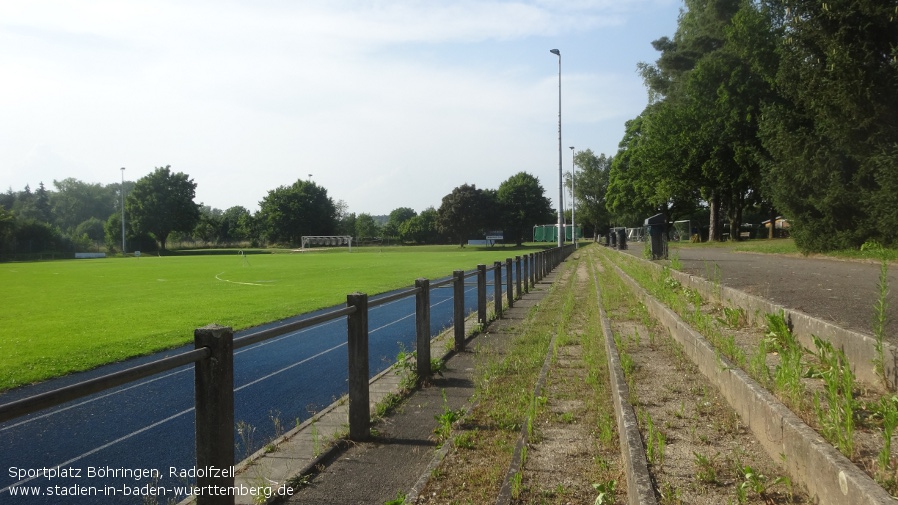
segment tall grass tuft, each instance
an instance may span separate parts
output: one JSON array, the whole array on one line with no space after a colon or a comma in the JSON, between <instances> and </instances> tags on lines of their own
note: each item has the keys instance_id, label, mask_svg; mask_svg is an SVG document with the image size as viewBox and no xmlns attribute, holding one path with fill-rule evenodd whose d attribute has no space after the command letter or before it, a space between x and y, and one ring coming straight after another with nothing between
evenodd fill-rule
<instances>
[{"instance_id":1,"label":"tall grass tuft","mask_svg":"<svg viewBox=\"0 0 898 505\"><path fill-rule=\"evenodd\" d=\"M846 358L842 351L833 347L831 343L814 336L814 342L821 367L819 374L823 379L825 387L824 391L815 395L814 400L814 408L823 436L835 446L847 457L852 458L854 451L854 420L856 403L853 396L853 392L855 381L854 375Z\"/></svg>"},{"instance_id":2,"label":"tall grass tuft","mask_svg":"<svg viewBox=\"0 0 898 505\"><path fill-rule=\"evenodd\" d=\"M869 241L861 246L861 251L870 251L880 262L880 272L878 282L878 296L874 306L874 312L872 328L875 340L874 347L875 355L873 363L875 373L880 376L887 387L889 387L888 379L885 374L884 366L883 347L888 306L887 297L889 292L888 283L888 259L884 247L876 241Z\"/></svg>"}]
</instances>

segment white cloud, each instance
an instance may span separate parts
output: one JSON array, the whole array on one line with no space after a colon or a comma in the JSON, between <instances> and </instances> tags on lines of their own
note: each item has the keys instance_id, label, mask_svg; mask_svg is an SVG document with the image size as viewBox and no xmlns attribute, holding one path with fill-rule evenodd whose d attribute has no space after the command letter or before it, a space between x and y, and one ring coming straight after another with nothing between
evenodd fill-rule
<instances>
[{"instance_id":1,"label":"white cloud","mask_svg":"<svg viewBox=\"0 0 898 505\"><path fill-rule=\"evenodd\" d=\"M398 206L439 206L441 197L465 181L490 188L522 169L546 180L557 175L557 65L549 47L563 48L565 138L583 145L616 146L604 131L623 130L623 122L639 113L646 95L633 71L637 59L621 58L632 43L633 12L667 10L676 22L673 1L481 2L373 1L149 2L92 0L88 2L8 2L0 5L0 46L17 48L0 54L0 106L0 184L14 187L67 177L106 183L117 182L121 165L132 181L164 164L189 174L198 182L198 199L219 208L241 205L251 208L271 189L311 175L354 212L385 213ZM607 62L593 67L585 63L592 58ZM542 182L551 195L552 180Z\"/></svg>"}]
</instances>

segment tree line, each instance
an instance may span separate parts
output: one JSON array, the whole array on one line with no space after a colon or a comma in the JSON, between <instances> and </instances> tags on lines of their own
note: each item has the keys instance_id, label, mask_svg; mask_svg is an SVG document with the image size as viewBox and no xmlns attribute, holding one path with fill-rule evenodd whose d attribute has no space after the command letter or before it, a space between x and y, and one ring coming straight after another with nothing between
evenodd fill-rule
<instances>
[{"instance_id":1,"label":"tree line","mask_svg":"<svg viewBox=\"0 0 898 505\"><path fill-rule=\"evenodd\" d=\"M732 231L739 230L747 208L773 218L781 214L788 218L797 247L807 252L858 247L871 239L894 247L898 234L898 0L685 0L673 38L663 37L652 43L661 55L655 63L638 65L649 94L649 103L639 116L627 122L624 136L609 168L605 202L611 220L635 224L653 213L662 212L671 220L691 215L701 208L707 208L710 240L719 240L726 225Z\"/></svg>"},{"instance_id":2,"label":"tree line","mask_svg":"<svg viewBox=\"0 0 898 505\"><path fill-rule=\"evenodd\" d=\"M252 212L239 205L221 211L195 202L196 183L185 173L172 171L170 166L160 167L137 181L105 185L84 182L72 178L53 182L54 190L47 189L42 182L34 192L27 186L17 193L11 189L0 195L0 253L24 255L46 252L71 252L103 249L111 253L120 251L122 244L122 203L124 198L126 250L165 251L172 240L206 246L299 247L303 235L351 235L358 243L463 244L493 229L504 230L506 241L518 244L531 239L532 224L552 222L552 208L539 181L525 172L515 174L494 190L463 184L444 197L439 208L430 207L419 213L408 207L395 208L388 216L349 213L345 202L332 200L325 188L311 181L302 180L270 190L260 202L258 211Z\"/></svg>"}]
</instances>

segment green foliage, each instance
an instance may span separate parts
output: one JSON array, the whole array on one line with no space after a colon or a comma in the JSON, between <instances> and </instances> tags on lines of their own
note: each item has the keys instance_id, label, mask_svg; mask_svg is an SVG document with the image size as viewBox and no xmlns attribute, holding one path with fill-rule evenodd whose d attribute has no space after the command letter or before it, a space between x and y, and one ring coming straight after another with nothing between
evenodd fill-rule
<instances>
[{"instance_id":1,"label":"green foliage","mask_svg":"<svg viewBox=\"0 0 898 505\"><path fill-rule=\"evenodd\" d=\"M573 186L576 199L576 220L578 224L583 224L585 228L590 228L605 233L610 219L610 215L606 207L606 196L612 159L604 154L596 155L590 148L582 151L578 151L575 156L576 170L576 175Z\"/></svg>"},{"instance_id":2,"label":"green foliage","mask_svg":"<svg viewBox=\"0 0 898 505\"><path fill-rule=\"evenodd\" d=\"M824 391L814 395L814 408L823 436L842 452L846 457L851 458L854 453L854 420L856 403L853 396L855 378L846 357L842 351L833 347L831 343L814 336L814 341L821 370L816 374L823 378L825 386Z\"/></svg>"},{"instance_id":3,"label":"green foliage","mask_svg":"<svg viewBox=\"0 0 898 505\"><path fill-rule=\"evenodd\" d=\"M763 501L770 502L769 492L771 487L781 485L791 489L791 480L787 477L778 477L772 480L765 475L758 472L749 466L745 466L737 468L738 473L742 476L742 481L737 488L737 496L740 503L744 503L749 493L757 494Z\"/></svg>"},{"instance_id":4,"label":"green foliage","mask_svg":"<svg viewBox=\"0 0 898 505\"><path fill-rule=\"evenodd\" d=\"M438 425L434 430L439 445L448 439L451 434L452 428L464 415L464 409L460 408L454 410L449 408L445 390L442 390L443 404L443 411L433 417L438 421Z\"/></svg>"},{"instance_id":5,"label":"green foliage","mask_svg":"<svg viewBox=\"0 0 898 505\"><path fill-rule=\"evenodd\" d=\"M489 192L477 189L475 185L464 184L455 188L450 194L443 197L441 206L438 210L437 226L440 232L452 238L455 243L463 247L469 238L474 238L475 234L482 231L487 224L487 217L494 202Z\"/></svg>"},{"instance_id":6,"label":"green foliage","mask_svg":"<svg viewBox=\"0 0 898 505\"><path fill-rule=\"evenodd\" d=\"M512 242L519 246L531 237L534 224L542 224L550 221L552 217L552 210L551 203L545 195L545 190L537 178L527 172L519 172L501 183L496 194L501 216L501 226L504 232L505 242Z\"/></svg>"},{"instance_id":7,"label":"green foliage","mask_svg":"<svg viewBox=\"0 0 898 505\"><path fill-rule=\"evenodd\" d=\"M355 225L355 235L358 241L364 243L373 239L381 236L380 228L371 215L366 213L362 213L357 217Z\"/></svg>"},{"instance_id":8,"label":"green foliage","mask_svg":"<svg viewBox=\"0 0 898 505\"><path fill-rule=\"evenodd\" d=\"M774 158L770 173L775 202L791 219L793 236L800 250L813 252L858 247L870 237L890 246L898 239L898 128L893 118L898 104L895 84L898 79L898 55L894 41L898 39L895 1L868 0L821 2L815 0L774 0L767 3L785 36L779 50L782 57L775 81L783 99L765 108L761 136Z\"/></svg>"},{"instance_id":9,"label":"green foliage","mask_svg":"<svg viewBox=\"0 0 898 505\"><path fill-rule=\"evenodd\" d=\"M406 494L401 491L399 491L394 499L384 502L384 505L404 505L406 498Z\"/></svg>"},{"instance_id":10,"label":"green foliage","mask_svg":"<svg viewBox=\"0 0 898 505\"><path fill-rule=\"evenodd\" d=\"M158 242L161 250L165 250L166 242L171 232L191 232L200 218L199 206L194 203L196 184L188 175L180 172L172 173L169 166L156 168L154 172L138 180L126 198L126 221L130 220L134 231L151 233Z\"/></svg>"},{"instance_id":11,"label":"green foliage","mask_svg":"<svg viewBox=\"0 0 898 505\"><path fill-rule=\"evenodd\" d=\"M898 461L894 458L891 450L892 444L892 437L898 424L898 397L894 396L882 398L876 403L867 407L880 418L882 423L882 432L883 446L878 455L877 460L876 480L894 495L898 489Z\"/></svg>"},{"instance_id":12,"label":"green foliage","mask_svg":"<svg viewBox=\"0 0 898 505\"><path fill-rule=\"evenodd\" d=\"M437 228L438 214L434 207L429 207L416 216L412 217L400 225L399 230L400 236L402 241L407 243L424 244L436 244L444 242L443 238Z\"/></svg>"},{"instance_id":13,"label":"green foliage","mask_svg":"<svg viewBox=\"0 0 898 505\"><path fill-rule=\"evenodd\" d=\"M260 203L258 218L264 237L273 243L295 246L301 244L301 237L305 235L333 235L337 225L337 209L333 200L329 197L325 188L313 182L300 179L290 186L282 186L270 191Z\"/></svg>"},{"instance_id":14,"label":"green foliage","mask_svg":"<svg viewBox=\"0 0 898 505\"><path fill-rule=\"evenodd\" d=\"M598 494L594 502L594 505L609 505L615 503L616 480L610 480L602 483L593 483L592 485Z\"/></svg>"},{"instance_id":15,"label":"green foliage","mask_svg":"<svg viewBox=\"0 0 898 505\"><path fill-rule=\"evenodd\" d=\"M120 192L121 184L111 184L106 186L84 182L73 178L67 178L60 181L53 180L55 191L49 193L49 199L52 210L52 222L56 223L64 230L70 230L82 223L92 218L104 221L111 215L120 212L121 193ZM134 184L126 181L125 185L127 189Z\"/></svg>"}]
</instances>

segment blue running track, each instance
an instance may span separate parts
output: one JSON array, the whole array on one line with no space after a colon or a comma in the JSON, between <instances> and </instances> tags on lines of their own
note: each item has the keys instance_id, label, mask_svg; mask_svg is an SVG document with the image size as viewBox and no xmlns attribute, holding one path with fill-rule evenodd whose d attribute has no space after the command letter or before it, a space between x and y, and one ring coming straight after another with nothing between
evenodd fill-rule
<instances>
[{"instance_id":1,"label":"blue running track","mask_svg":"<svg viewBox=\"0 0 898 505\"><path fill-rule=\"evenodd\" d=\"M176 502L174 487L191 485L196 479L170 476L170 467L179 471L195 467L193 366L186 366L0 424L0 503L47 504L125 504L142 503L143 497L133 496L134 488L160 487L167 490L158 503ZM259 449L276 435L276 423L286 432L347 392L346 318L341 319L267 340L235 351L235 419L242 433L234 433L238 461ZM415 298L411 296L369 309L370 372L372 377L392 365L400 349L415 350ZM2 404L189 350L192 346L120 363L31 386L19 388L0 395ZM431 331L433 336L453 324L452 285L431 289ZM465 280L465 314L477 311L476 277ZM493 272L488 272L487 299L493 299ZM157 470L160 477L143 477L139 473ZM335 307L294 318L299 319L334 310ZM49 491L56 494L77 492L80 496L49 496ZM275 324L238 332L237 337ZM20 496L26 492L40 496ZM503 291L507 284L503 274Z\"/></svg>"}]
</instances>

